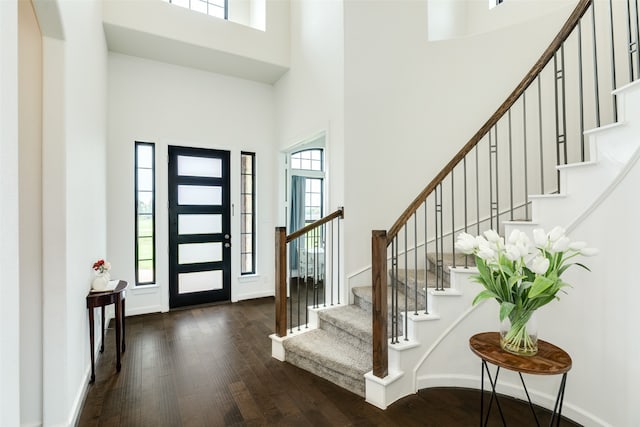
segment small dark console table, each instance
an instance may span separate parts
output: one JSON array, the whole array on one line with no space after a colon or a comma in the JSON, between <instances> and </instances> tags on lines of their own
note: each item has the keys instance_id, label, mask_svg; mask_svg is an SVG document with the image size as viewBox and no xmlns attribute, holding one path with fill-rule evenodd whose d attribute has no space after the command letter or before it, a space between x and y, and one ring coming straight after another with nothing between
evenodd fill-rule
<instances>
[{"instance_id":1,"label":"small dark console table","mask_svg":"<svg viewBox=\"0 0 640 427\"><path fill-rule=\"evenodd\" d=\"M90 341L91 369L91 376L90 383L94 383L95 379L94 342L94 310L97 306L101 308L101 326L102 340L100 350L101 354L104 350L105 310L105 306L115 303L116 338L115 342L116 346L116 369L119 373L121 369L121 352L125 353L125 322L124 318L125 306L125 290L129 284L125 281L120 280L113 290L94 292L90 292L86 298L86 303L89 315Z\"/></svg>"},{"instance_id":2,"label":"small dark console table","mask_svg":"<svg viewBox=\"0 0 640 427\"><path fill-rule=\"evenodd\" d=\"M524 381L522 374L545 375L556 375L563 374L550 421L550 427L556 420L556 426L560 425L561 414L567 375L572 366L571 357L563 349L544 341L538 339L538 353L533 356L520 356L504 351L500 346L500 338L498 332L484 332L472 336L469 341L470 348L482 360L481 391L481 402L480 425L486 427L494 398L495 400L504 426L507 426L496 392L496 385L501 367L518 373L524 389L531 410L538 426L540 425ZM492 391L486 415L484 413L484 381L485 371L488 377ZM487 363L497 366L495 378L492 378Z\"/></svg>"}]
</instances>

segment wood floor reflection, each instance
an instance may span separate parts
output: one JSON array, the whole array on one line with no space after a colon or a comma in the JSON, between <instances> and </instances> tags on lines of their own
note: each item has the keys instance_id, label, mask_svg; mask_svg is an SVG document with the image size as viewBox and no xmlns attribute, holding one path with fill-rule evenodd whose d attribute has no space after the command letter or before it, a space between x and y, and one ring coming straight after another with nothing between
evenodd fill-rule
<instances>
[{"instance_id":1,"label":"wood floor reflection","mask_svg":"<svg viewBox=\"0 0 640 427\"><path fill-rule=\"evenodd\" d=\"M112 329L107 331L105 351L97 360L95 384L90 385L78 426L171 426L467 426L479 425L479 391L463 389L429 389L403 399L384 411L368 404L361 398L305 371L271 358L271 342L269 338L274 326L274 302L272 297L238 303L210 306L127 318L127 350L122 359L122 369L119 374L115 372L114 334ZM529 407L522 402L504 398L501 403L510 426L535 426ZM502 425L496 409L488 425ZM539 410L541 424L548 424L548 412ZM576 425L563 420L562 426Z\"/></svg>"}]
</instances>

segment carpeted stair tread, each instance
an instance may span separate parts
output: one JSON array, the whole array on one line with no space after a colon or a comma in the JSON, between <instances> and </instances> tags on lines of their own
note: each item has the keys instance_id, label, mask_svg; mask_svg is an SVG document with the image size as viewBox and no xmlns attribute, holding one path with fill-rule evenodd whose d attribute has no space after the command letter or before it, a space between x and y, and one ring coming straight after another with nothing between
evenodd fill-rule
<instances>
[{"instance_id":1,"label":"carpeted stair tread","mask_svg":"<svg viewBox=\"0 0 640 427\"><path fill-rule=\"evenodd\" d=\"M331 334L321 329L317 329L283 341L286 352L285 358L288 362L328 380L359 395L364 396L364 374L372 369L371 352L362 352L355 348L347 342L341 341Z\"/></svg>"},{"instance_id":2,"label":"carpeted stair tread","mask_svg":"<svg viewBox=\"0 0 640 427\"><path fill-rule=\"evenodd\" d=\"M449 274L443 277L440 283L438 283L438 278L434 272L422 269L415 270L410 268L408 272L403 269L398 269L398 280L404 287L405 277L408 277L409 282L408 285L412 292L415 284L415 279L417 275L418 293L424 295L425 284L427 288L436 288L436 284L445 288L450 288L449 279ZM393 276L390 271L390 280ZM425 282L425 274L427 282Z\"/></svg>"},{"instance_id":3,"label":"carpeted stair tread","mask_svg":"<svg viewBox=\"0 0 640 427\"><path fill-rule=\"evenodd\" d=\"M345 334L349 334L362 341L369 346L372 341L371 322L371 313L355 305L349 305L347 306L319 311L318 314L321 322L320 329L326 329L322 322L326 322Z\"/></svg>"},{"instance_id":4,"label":"carpeted stair tread","mask_svg":"<svg viewBox=\"0 0 640 427\"><path fill-rule=\"evenodd\" d=\"M475 267L475 260L473 256L468 256L456 251L455 256L455 267L465 267L465 265L469 267ZM445 272L448 274L449 267L453 267L454 263L453 262L453 253L449 252L442 253L443 264ZM430 252L426 255L430 266L429 270L432 271L434 270L436 263L436 252ZM466 259L466 265L465 262L465 257Z\"/></svg>"},{"instance_id":5,"label":"carpeted stair tread","mask_svg":"<svg viewBox=\"0 0 640 427\"><path fill-rule=\"evenodd\" d=\"M359 306L370 313L372 310L372 287L368 286L361 287L355 287L351 289L354 295L355 304ZM398 293L399 305L400 310L404 312L405 306L405 294L401 288ZM410 291L407 300L410 311L415 308L414 297L414 293ZM390 286L387 293L387 306L391 311L392 301L392 289ZM419 310L424 309L424 292L419 292L418 305ZM404 286L400 287L404 288Z\"/></svg>"}]
</instances>

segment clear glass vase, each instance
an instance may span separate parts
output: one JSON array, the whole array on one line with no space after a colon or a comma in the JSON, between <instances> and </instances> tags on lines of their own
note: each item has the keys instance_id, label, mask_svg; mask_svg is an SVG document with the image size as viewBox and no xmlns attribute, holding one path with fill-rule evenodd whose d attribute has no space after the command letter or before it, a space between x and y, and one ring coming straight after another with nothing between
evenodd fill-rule
<instances>
[{"instance_id":1,"label":"clear glass vase","mask_svg":"<svg viewBox=\"0 0 640 427\"><path fill-rule=\"evenodd\" d=\"M536 310L532 311L518 310L514 309L500 324L500 344L502 349L511 353L524 356L532 356L536 354L538 350L538 338L537 317Z\"/></svg>"}]
</instances>

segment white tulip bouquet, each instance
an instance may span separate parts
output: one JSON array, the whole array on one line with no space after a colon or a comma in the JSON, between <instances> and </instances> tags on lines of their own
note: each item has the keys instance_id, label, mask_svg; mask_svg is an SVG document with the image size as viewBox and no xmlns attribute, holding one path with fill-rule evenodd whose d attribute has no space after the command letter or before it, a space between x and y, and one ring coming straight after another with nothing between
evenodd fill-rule
<instances>
[{"instance_id":1,"label":"white tulip bouquet","mask_svg":"<svg viewBox=\"0 0 640 427\"><path fill-rule=\"evenodd\" d=\"M526 233L516 230L511 233L506 243L494 230L485 231L483 236L475 237L466 233L461 233L456 240L456 248L466 255L474 255L479 274L474 276L474 280L483 285L484 289L474 298L473 305L483 300L493 298L500 304L500 321L510 320L510 328L501 333L501 345L503 349L517 354L532 355L537 352L537 336L528 334L526 327L531 315L539 308L558 298L557 292L570 285L559 278L572 264L589 270L584 264L569 261L580 255L591 256L597 253L596 249L588 248L585 242L572 241L566 236L564 228L556 227L547 234L541 229L533 230L533 243Z\"/></svg>"}]
</instances>

